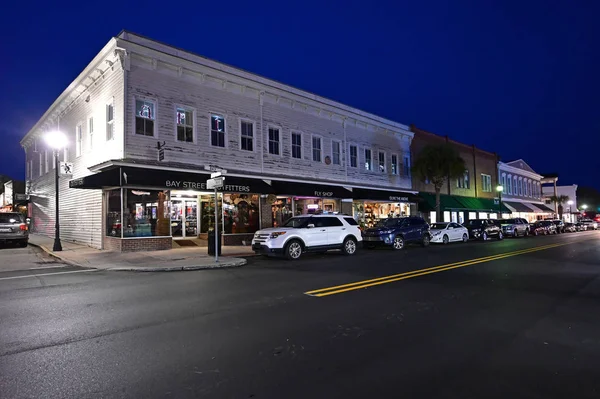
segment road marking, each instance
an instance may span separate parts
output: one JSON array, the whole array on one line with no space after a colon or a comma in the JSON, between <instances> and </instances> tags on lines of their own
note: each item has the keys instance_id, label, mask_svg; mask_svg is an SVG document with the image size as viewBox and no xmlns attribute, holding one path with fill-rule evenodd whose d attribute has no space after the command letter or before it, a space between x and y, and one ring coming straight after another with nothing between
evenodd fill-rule
<instances>
[{"instance_id":1,"label":"road marking","mask_svg":"<svg viewBox=\"0 0 600 399\"><path fill-rule=\"evenodd\" d=\"M322 297L375 286L389 283L411 278L440 272L468 266L476 264L483 263L523 254L545 250L571 244L572 242L564 243L553 244L500 254L458 262L422 269L415 270L393 275L350 283L336 286L323 288L305 292L306 295Z\"/></svg>"},{"instance_id":2,"label":"road marking","mask_svg":"<svg viewBox=\"0 0 600 399\"><path fill-rule=\"evenodd\" d=\"M18 279L36 277L49 276L65 274L81 273L88 272L95 272L99 270L100 269L87 269L85 270L78 270L61 272L51 273L36 274L19 276L5 277L0 278L0 280L5 280Z\"/></svg>"}]
</instances>

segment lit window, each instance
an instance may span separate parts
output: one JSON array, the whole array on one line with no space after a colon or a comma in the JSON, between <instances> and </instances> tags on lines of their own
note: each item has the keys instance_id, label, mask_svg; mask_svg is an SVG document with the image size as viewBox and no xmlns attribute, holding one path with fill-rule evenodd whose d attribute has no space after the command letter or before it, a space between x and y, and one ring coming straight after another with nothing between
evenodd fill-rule
<instances>
[{"instance_id":1,"label":"lit window","mask_svg":"<svg viewBox=\"0 0 600 399\"><path fill-rule=\"evenodd\" d=\"M280 133L279 129L275 128L269 128L268 131L268 150L269 154L278 155L280 155Z\"/></svg>"},{"instance_id":2,"label":"lit window","mask_svg":"<svg viewBox=\"0 0 600 399\"><path fill-rule=\"evenodd\" d=\"M365 160L365 168L367 171L371 171L372 169L372 154L370 149L366 149L364 150Z\"/></svg>"},{"instance_id":3,"label":"lit window","mask_svg":"<svg viewBox=\"0 0 600 399\"><path fill-rule=\"evenodd\" d=\"M292 157L297 159L301 159L302 157L302 137L301 133L297 132L293 132L292 135Z\"/></svg>"},{"instance_id":4,"label":"lit window","mask_svg":"<svg viewBox=\"0 0 600 399\"><path fill-rule=\"evenodd\" d=\"M332 163L336 165L340 165L341 164L340 151L340 142L336 141L332 141Z\"/></svg>"},{"instance_id":5,"label":"lit window","mask_svg":"<svg viewBox=\"0 0 600 399\"><path fill-rule=\"evenodd\" d=\"M108 141L113 139L114 137L114 105L111 103L106 105L106 140Z\"/></svg>"},{"instance_id":6,"label":"lit window","mask_svg":"<svg viewBox=\"0 0 600 399\"><path fill-rule=\"evenodd\" d=\"M312 157L313 161L317 162L321 162L321 138L319 137L312 137Z\"/></svg>"},{"instance_id":7,"label":"lit window","mask_svg":"<svg viewBox=\"0 0 600 399\"><path fill-rule=\"evenodd\" d=\"M252 122L246 121L241 121L241 139L240 146L242 150L249 151L253 151L253 130L254 126Z\"/></svg>"},{"instance_id":8,"label":"lit window","mask_svg":"<svg viewBox=\"0 0 600 399\"><path fill-rule=\"evenodd\" d=\"M350 167L354 167L354 168L358 167L358 163L357 146L353 145L351 145L349 146L350 162Z\"/></svg>"},{"instance_id":9,"label":"lit window","mask_svg":"<svg viewBox=\"0 0 600 399\"><path fill-rule=\"evenodd\" d=\"M386 169L385 162L385 153L383 152L379 152L378 155L378 160L379 172L384 173L385 173Z\"/></svg>"},{"instance_id":10,"label":"lit window","mask_svg":"<svg viewBox=\"0 0 600 399\"><path fill-rule=\"evenodd\" d=\"M136 102L136 107L135 112L136 120L135 133L139 135L148 136L154 136L154 124L156 116L155 113L155 105L152 101L141 100L137 99Z\"/></svg>"},{"instance_id":11,"label":"lit window","mask_svg":"<svg viewBox=\"0 0 600 399\"><path fill-rule=\"evenodd\" d=\"M177 107L176 110L177 137L177 141L193 143L194 139L194 114L193 110L181 107Z\"/></svg>"},{"instance_id":12,"label":"lit window","mask_svg":"<svg viewBox=\"0 0 600 399\"><path fill-rule=\"evenodd\" d=\"M225 121L223 117L218 115L212 115L210 116L211 122L211 145L217 147L225 147Z\"/></svg>"}]
</instances>

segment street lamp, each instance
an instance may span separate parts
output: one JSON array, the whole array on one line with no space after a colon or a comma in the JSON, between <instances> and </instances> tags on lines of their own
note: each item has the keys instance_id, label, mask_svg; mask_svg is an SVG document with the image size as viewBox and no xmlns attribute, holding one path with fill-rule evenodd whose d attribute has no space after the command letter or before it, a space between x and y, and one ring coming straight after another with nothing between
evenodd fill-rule
<instances>
[{"instance_id":1,"label":"street lamp","mask_svg":"<svg viewBox=\"0 0 600 399\"><path fill-rule=\"evenodd\" d=\"M56 200L55 209L55 238L53 246L53 252L62 251L62 247L60 239L59 210L59 151L67 146L67 138L62 132L54 131L46 134L44 138L47 145L53 149L55 176L55 202Z\"/></svg>"},{"instance_id":2,"label":"street lamp","mask_svg":"<svg viewBox=\"0 0 600 399\"><path fill-rule=\"evenodd\" d=\"M572 206L574 203L573 199L566 202L569 206L569 218L570 222L573 222L572 210Z\"/></svg>"},{"instance_id":3,"label":"street lamp","mask_svg":"<svg viewBox=\"0 0 600 399\"><path fill-rule=\"evenodd\" d=\"M584 204L583 206L582 204L582 208L584 211L587 210L588 206Z\"/></svg>"},{"instance_id":4,"label":"street lamp","mask_svg":"<svg viewBox=\"0 0 600 399\"><path fill-rule=\"evenodd\" d=\"M505 188L501 185L498 185L496 188L497 193L498 191L499 199L499 219L502 219L502 193L504 189Z\"/></svg>"}]
</instances>

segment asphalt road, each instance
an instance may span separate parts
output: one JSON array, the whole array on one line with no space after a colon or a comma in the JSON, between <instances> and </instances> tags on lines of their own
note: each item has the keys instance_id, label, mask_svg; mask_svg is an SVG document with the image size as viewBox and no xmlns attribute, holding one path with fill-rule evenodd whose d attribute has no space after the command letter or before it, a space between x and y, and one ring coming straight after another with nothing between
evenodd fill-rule
<instances>
[{"instance_id":1,"label":"asphalt road","mask_svg":"<svg viewBox=\"0 0 600 399\"><path fill-rule=\"evenodd\" d=\"M167 273L132 273L63 269L72 273L40 275L38 271L0 274L0 398L189 398L568 398L600 398L600 300L600 231L552 236L423 248L410 247L400 253L389 250L363 251L351 258L333 254L309 256L296 262L253 257L245 268Z\"/></svg>"}]
</instances>

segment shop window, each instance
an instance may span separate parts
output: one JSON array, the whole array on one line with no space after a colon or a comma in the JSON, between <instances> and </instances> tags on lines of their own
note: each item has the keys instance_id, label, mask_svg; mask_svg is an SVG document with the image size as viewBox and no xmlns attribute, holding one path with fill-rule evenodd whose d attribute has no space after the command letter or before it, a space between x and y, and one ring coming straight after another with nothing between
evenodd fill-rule
<instances>
[{"instance_id":1,"label":"shop window","mask_svg":"<svg viewBox=\"0 0 600 399\"><path fill-rule=\"evenodd\" d=\"M200 198L200 212L201 216L200 229L200 233L207 233L214 230L215 220L215 199L214 194L209 194L205 195L201 195ZM219 231L223 233L223 218L219 217L218 221L219 227ZM222 208L222 194L218 193L218 206ZM222 216L222 212L217 209L218 214Z\"/></svg>"},{"instance_id":2,"label":"shop window","mask_svg":"<svg viewBox=\"0 0 600 399\"><path fill-rule=\"evenodd\" d=\"M268 195L266 201L271 205L272 215L272 227L277 227L281 226L289 219L293 216L292 197L278 197L274 195Z\"/></svg>"},{"instance_id":3,"label":"shop window","mask_svg":"<svg viewBox=\"0 0 600 399\"><path fill-rule=\"evenodd\" d=\"M372 170L372 153L370 149L366 149L364 150L365 160L365 170L370 171Z\"/></svg>"},{"instance_id":4,"label":"shop window","mask_svg":"<svg viewBox=\"0 0 600 399\"><path fill-rule=\"evenodd\" d=\"M398 158L396 154L392 154L391 157L391 173L394 175L398 175Z\"/></svg>"},{"instance_id":5,"label":"shop window","mask_svg":"<svg viewBox=\"0 0 600 399\"><path fill-rule=\"evenodd\" d=\"M472 220L477 219L477 215L476 212L469 212L469 220Z\"/></svg>"},{"instance_id":6,"label":"shop window","mask_svg":"<svg viewBox=\"0 0 600 399\"><path fill-rule=\"evenodd\" d=\"M155 108L155 102L138 99L136 101L135 117L136 117L135 133L139 135L148 136L154 136Z\"/></svg>"},{"instance_id":7,"label":"shop window","mask_svg":"<svg viewBox=\"0 0 600 399\"><path fill-rule=\"evenodd\" d=\"M384 173L385 173L386 169L385 160L385 153L383 152L379 152L378 155L378 164L379 172Z\"/></svg>"},{"instance_id":8,"label":"shop window","mask_svg":"<svg viewBox=\"0 0 600 399\"><path fill-rule=\"evenodd\" d=\"M254 124L251 122L242 120L240 123L241 138L240 145L240 149L247 151L254 151L253 140L253 136Z\"/></svg>"},{"instance_id":9,"label":"shop window","mask_svg":"<svg viewBox=\"0 0 600 399\"><path fill-rule=\"evenodd\" d=\"M169 195L168 191L164 191L140 189L123 189L123 237L138 237L167 236L171 236L170 223L170 208Z\"/></svg>"},{"instance_id":10,"label":"shop window","mask_svg":"<svg viewBox=\"0 0 600 399\"><path fill-rule=\"evenodd\" d=\"M291 152L292 158L301 159L302 157L302 134L299 132L292 132L291 138L292 140L292 145Z\"/></svg>"},{"instance_id":11,"label":"shop window","mask_svg":"<svg viewBox=\"0 0 600 399\"><path fill-rule=\"evenodd\" d=\"M81 156L82 150L82 128L81 124L80 124L76 126L76 157L77 157Z\"/></svg>"},{"instance_id":12,"label":"shop window","mask_svg":"<svg viewBox=\"0 0 600 399\"><path fill-rule=\"evenodd\" d=\"M341 143L338 141L332 141L332 163L335 165L340 165L341 163L340 149Z\"/></svg>"},{"instance_id":13,"label":"shop window","mask_svg":"<svg viewBox=\"0 0 600 399\"><path fill-rule=\"evenodd\" d=\"M321 162L322 146L322 142L320 137L314 137L313 135L312 140L312 158L314 162Z\"/></svg>"},{"instance_id":14,"label":"shop window","mask_svg":"<svg viewBox=\"0 0 600 399\"><path fill-rule=\"evenodd\" d=\"M259 228L259 209L260 207L258 194L223 194L223 218L224 234L250 234L256 232Z\"/></svg>"},{"instance_id":15,"label":"shop window","mask_svg":"<svg viewBox=\"0 0 600 399\"><path fill-rule=\"evenodd\" d=\"M217 147L225 147L225 121L223 117L218 115L212 114L210 118L211 122L211 145Z\"/></svg>"},{"instance_id":16,"label":"shop window","mask_svg":"<svg viewBox=\"0 0 600 399\"><path fill-rule=\"evenodd\" d=\"M268 130L268 150L269 154L278 155L280 155L280 130L276 128L271 128L271 126Z\"/></svg>"},{"instance_id":17,"label":"shop window","mask_svg":"<svg viewBox=\"0 0 600 399\"><path fill-rule=\"evenodd\" d=\"M357 166L358 168L358 163L357 146L353 145L350 145L349 147L350 161L350 167L356 168Z\"/></svg>"},{"instance_id":18,"label":"shop window","mask_svg":"<svg viewBox=\"0 0 600 399\"><path fill-rule=\"evenodd\" d=\"M190 109L181 107L176 107L176 119L177 141L193 143L194 141L194 111Z\"/></svg>"},{"instance_id":19,"label":"shop window","mask_svg":"<svg viewBox=\"0 0 600 399\"><path fill-rule=\"evenodd\" d=\"M451 216L450 211L445 211L444 210L443 215L444 222L451 222Z\"/></svg>"},{"instance_id":20,"label":"shop window","mask_svg":"<svg viewBox=\"0 0 600 399\"><path fill-rule=\"evenodd\" d=\"M112 102L106 105L106 140L109 141L113 139L114 137L114 105Z\"/></svg>"},{"instance_id":21,"label":"shop window","mask_svg":"<svg viewBox=\"0 0 600 399\"><path fill-rule=\"evenodd\" d=\"M120 189L105 191L106 199L106 236L116 237L121 238L121 191Z\"/></svg>"},{"instance_id":22,"label":"shop window","mask_svg":"<svg viewBox=\"0 0 600 399\"><path fill-rule=\"evenodd\" d=\"M481 174L482 184L482 191L485 192L491 192L492 190L491 176L486 174Z\"/></svg>"}]
</instances>

